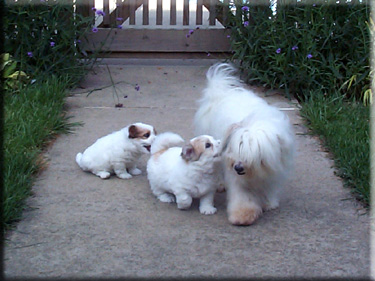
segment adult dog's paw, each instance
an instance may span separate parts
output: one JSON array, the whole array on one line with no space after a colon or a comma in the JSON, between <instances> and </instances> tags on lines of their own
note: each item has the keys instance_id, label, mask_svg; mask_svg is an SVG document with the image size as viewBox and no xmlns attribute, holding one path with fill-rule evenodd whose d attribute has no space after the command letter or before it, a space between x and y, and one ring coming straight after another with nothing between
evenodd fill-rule
<instances>
[{"instance_id":1,"label":"adult dog's paw","mask_svg":"<svg viewBox=\"0 0 375 281\"><path fill-rule=\"evenodd\" d=\"M243 207L234 210L229 213L229 215L228 219L231 224L236 225L247 226L253 224L261 214L262 210L258 208L247 208Z\"/></svg>"}]
</instances>

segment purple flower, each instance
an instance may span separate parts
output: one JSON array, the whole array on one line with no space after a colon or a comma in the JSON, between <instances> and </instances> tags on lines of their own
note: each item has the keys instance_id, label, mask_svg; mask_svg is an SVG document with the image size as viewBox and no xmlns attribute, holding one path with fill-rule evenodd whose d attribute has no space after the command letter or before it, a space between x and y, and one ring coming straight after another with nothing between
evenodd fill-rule
<instances>
[{"instance_id":1,"label":"purple flower","mask_svg":"<svg viewBox=\"0 0 375 281\"><path fill-rule=\"evenodd\" d=\"M102 10L97 10L96 13L97 15L102 16L103 16L104 18L105 14Z\"/></svg>"},{"instance_id":2,"label":"purple flower","mask_svg":"<svg viewBox=\"0 0 375 281\"><path fill-rule=\"evenodd\" d=\"M96 33L97 31L98 33L98 28L94 27L93 29L92 27L92 32Z\"/></svg>"},{"instance_id":3,"label":"purple flower","mask_svg":"<svg viewBox=\"0 0 375 281\"><path fill-rule=\"evenodd\" d=\"M122 29L123 28L122 25L118 25L117 27L118 29Z\"/></svg>"},{"instance_id":4,"label":"purple flower","mask_svg":"<svg viewBox=\"0 0 375 281\"><path fill-rule=\"evenodd\" d=\"M242 24L246 27L249 25L249 21L246 21Z\"/></svg>"},{"instance_id":5,"label":"purple flower","mask_svg":"<svg viewBox=\"0 0 375 281\"><path fill-rule=\"evenodd\" d=\"M118 17L117 16L116 21L123 21L123 18L122 17Z\"/></svg>"},{"instance_id":6,"label":"purple flower","mask_svg":"<svg viewBox=\"0 0 375 281\"><path fill-rule=\"evenodd\" d=\"M313 57L312 54L308 54L307 57L309 59L311 59Z\"/></svg>"},{"instance_id":7,"label":"purple flower","mask_svg":"<svg viewBox=\"0 0 375 281\"><path fill-rule=\"evenodd\" d=\"M190 35L194 33L194 30L190 29L192 30L189 30L189 33Z\"/></svg>"},{"instance_id":8,"label":"purple flower","mask_svg":"<svg viewBox=\"0 0 375 281\"><path fill-rule=\"evenodd\" d=\"M277 54L281 53L281 48L278 48L276 51Z\"/></svg>"},{"instance_id":9,"label":"purple flower","mask_svg":"<svg viewBox=\"0 0 375 281\"><path fill-rule=\"evenodd\" d=\"M298 50L298 46L296 45L292 47L292 49L293 51Z\"/></svg>"},{"instance_id":10,"label":"purple flower","mask_svg":"<svg viewBox=\"0 0 375 281\"><path fill-rule=\"evenodd\" d=\"M92 11L96 12L98 10L94 7L90 8L92 9Z\"/></svg>"},{"instance_id":11,"label":"purple flower","mask_svg":"<svg viewBox=\"0 0 375 281\"><path fill-rule=\"evenodd\" d=\"M195 28L198 30L201 28L199 26Z\"/></svg>"},{"instance_id":12,"label":"purple flower","mask_svg":"<svg viewBox=\"0 0 375 281\"><path fill-rule=\"evenodd\" d=\"M27 54L29 57L33 57L33 53L30 51L31 52L27 52Z\"/></svg>"},{"instance_id":13,"label":"purple flower","mask_svg":"<svg viewBox=\"0 0 375 281\"><path fill-rule=\"evenodd\" d=\"M211 54L209 53L207 53L208 58Z\"/></svg>"},{"instance_id":14,"label":"purple flower","mask_svg":"<svg viewBox=\"0 0 375 281\"><path fill-rule=\"evenodd\" d=\"M140 86L137 84L136 83L135 90L138 91L140 90Z\"/></svg>"},{"instance_id":15,"label":"purple flower","mask_svg":"<svg viewBox=\"0 0 375 281\"><path fill-rule=\"evenodd\" d=\"M50 44L51 47L54 47L55 46L55 42L51 41Z\"/></svg>"},{"instance_id":16,"label":"purple flower","mask_svg":"<svg viewBox=\"0 0 375 281\"><path fill-rule=\"evenodd\" d=\"M227 38L230 38L232 36L228 35L227 34Z\"/></svg>"},{"instance_id":17,"label":"purple flower","mask_svg":"<svg viewBox=\"0 0 375 281\"><path fill-rule=\"evenodd\" d=\"M190 36L190 34L186 34L186 38L189 38Z\"/></svg>"},{"instance_id":18,"label":"purple flower","mask_svg":"<svg viewBox=\"0 0 375 281\"><path fill-rule=\"evenodd\" d=\"M248 6L244 6L240 9L243 11L249 11L249 7Z\"/></svg>"}]
</instances>

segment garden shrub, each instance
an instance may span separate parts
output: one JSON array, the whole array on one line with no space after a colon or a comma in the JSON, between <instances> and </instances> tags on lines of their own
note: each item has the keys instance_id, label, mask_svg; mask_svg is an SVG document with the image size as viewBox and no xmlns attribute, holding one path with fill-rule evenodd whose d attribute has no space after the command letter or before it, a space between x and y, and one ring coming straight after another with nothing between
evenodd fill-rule
<instances>
[{"instance_id":1,"label":"garden shrub","mask_svg":"<svg viewBox=\"0 0 375 281\"><path fill-rule=\"evenodd\" d=\"M94 60L94 56L88 56L81 48L82 42L85 35L91 28L90 23L92 19L75 13L73 3L68 1L48 0L50 1L17 1L19 2L8 1L6 8L4 21L5 39L5 52L10 53L19 64L20 69L28 74L33 74L34 77L42 75L62 75L70 74L72 81L72 85L76 82L84 75L86 70L85 65L90 65Z\"/></svg>"},{"instance_id":2,"label":"garden shrub","mask_svg":"<svg viewBox=\"0 0 375 281\"><path fill-rule=\"evenodd\" d=\"M233 59L239 61L247 81L251 83L257 82L269 87L285 89L287 95L293 94L300 98L307 98L311 90L319 90L327 94L339 92L349 97L361 98L370 85L370 65L369 61L370 47L370 35L369 24L370 5L365 1L354 0L337 4L336 1L317 1L315 5L308 1L277 0L277 13L274 13L268 1L252 1L236 7L236 16L232 17L232 38Z\"/></svg>"}]
</instances>

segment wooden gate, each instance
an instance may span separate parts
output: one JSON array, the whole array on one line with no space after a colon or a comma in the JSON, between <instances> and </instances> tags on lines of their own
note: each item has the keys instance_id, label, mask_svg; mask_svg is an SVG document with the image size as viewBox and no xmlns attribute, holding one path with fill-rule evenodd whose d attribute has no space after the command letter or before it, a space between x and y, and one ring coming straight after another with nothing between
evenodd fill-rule
<instances>
[{"instance_id":1,"label":"wooden gate","mask_svg":"<svg viewBox=\"0 0 375 281\"><path fill-rule=\"evenodd\" d=\"M94 26L93 31L87 37L87 51L100 47L105 41L103 49L110 51L110 56L115 57L138 54L178 54L186 53L193 54L200 54L206 56L214 55L214 57L228 54L230 50L230 30L226 28L227 17L229 9L228 0L114 0L76 0L78 13L93 17Z\"/></svg>"}]
</instances>

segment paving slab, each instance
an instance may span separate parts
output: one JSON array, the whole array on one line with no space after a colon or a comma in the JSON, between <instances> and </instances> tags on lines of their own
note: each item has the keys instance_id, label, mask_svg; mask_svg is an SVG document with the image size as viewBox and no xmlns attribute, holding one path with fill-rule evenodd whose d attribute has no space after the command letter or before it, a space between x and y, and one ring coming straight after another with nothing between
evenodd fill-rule
<instances>
[{"instance_id":1,"label":"paving slab","mask_svg":"<svg viewBox=\"0 0 375 281\"><path fill-rule=\"evenodd\" d=\"M269 94L259 89L259 94L269 102L279 107L289 115L294 125L297 143L296 172L286 186L279 208L265 213L254 225L247 227L232 226L227 220L225 193L218 193L214 200L219 213L211 216L200 215L197 202L187 211L178 210L175 204L160 203L153 195L149 187L146 175L147 156L141 157L139 166L143 173L129 180L122 180L113 176L108 180L102 180L92 174L83 172L75 163L75 155L90 145L99 137L138 121L154 125L158 132L173 131L188 139L193 137L192 119L197 108L196 102L206 84L205 73L214 60L107 60L105 65L97 66L67 99L67 108L73 122L84 122L73 134L60 136L46 152L49 167L43 171L33 186L33 196L29 198L21 221L7 234L4 249L5 276L9 278L62 277L66 278L109 277L202 277L223 278L290 277L319 278L331 277L370 278L370 225L369 216L336 176L332 161L317 139L309 134L299 114L298 104L274 92ZM116 85L117 95L112 88L108 68ZM119 103L124 104L120 109L114 106ZM88 95L88 91L100 88Z\"/></svg>"}]
</instances>

